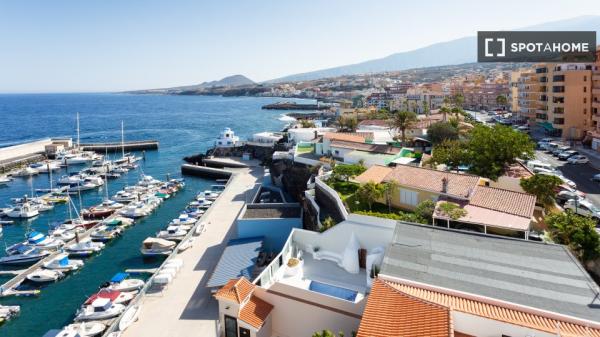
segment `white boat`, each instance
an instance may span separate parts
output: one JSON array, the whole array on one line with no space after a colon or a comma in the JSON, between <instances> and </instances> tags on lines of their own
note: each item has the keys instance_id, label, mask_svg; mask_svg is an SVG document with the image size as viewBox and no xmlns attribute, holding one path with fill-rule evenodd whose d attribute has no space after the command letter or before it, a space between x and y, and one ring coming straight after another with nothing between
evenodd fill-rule
<instances>
[{"instance_id":1,"label":"white boat","mask_svg":"<svg viewBox=\"0 0 600 337\"><path fill-rule=\"evenodd\" d=\"M48 161L46 162L37 163L39 164L34 168L40 173L47 173L51 171L61 170L60 169L60 162L58 161Z\"/></svg>"},{"instance_id":2,"label":"white boat","mask_svg":"<svg viewBox=\"0 0 600 337\"><path fill-rule=\"evenodd\" d=\"M54 238L59 239L64 242L66 242L70 241L74 239L76 235L75 233L75 229L69 230L62 228L56 228L50 232L49 235Z\"/></svg>"},{"instance_id":3,"label":"white boat","mask_svg":"<svg viewBox=\"0 0 600 337\"><path fill-rule=\"evenodd\" d=\"M8 183L12 181L12 179L6 176L0 176L0 185Z\"/></svg>"},{"instance_id":4,"label":"white boat","mask_svg":"<svg viewBox=\"0 0 600 337\"><path fill-rule=\"evenodd\" d=\"M79 322L84 321L94 321L107 319L115 317L121 314L125 310L125 306L121 304L113 304L110 299L101 297L94 300L91 304L86 306L81 310L78 313L75 319L75 321Z\"/></svg>"},{"instance_id":5,"label":"white boat","mask_svg":"<svg viewBox=\"0 0 600 337\"><path fill-rule=\"evenodd\" d=\"M39 174L39 171L36 169L30 167L26 167L12 174L13 177L28 177Z\"/></svg>"},{"instance_id":6,"label":"white boat","mask_svg":"<svg viewBox=\"0 0 600 337\"><path fill-rule=\"evenodd\" d=\"M138 196L137 193L133 193L126 191L118 191L112 198L114 201L122 203L129 203L138 200Z\"/></svg>"},{"instance_id":7,"label":"white boat","mask_svg":"<svg viewBox=\"0 0 600 337\"><path fill-rule=\"evenodd\" d=\"M158 238L148 238L143 241L141 251L142 255L147 256L166 256L171 254L177 243L175 242L162 239Z\"/></svg>"},{"instance_id":8,"label":"white boat","mask_svg":"<svg viewBox=\"0 0 600 337\"><path fill-rule=\"evenodd\" d=\"M101 251L104 247L104 243L100 242L93 242L89 237L79 242L67 246L65 250L68 252L70 256L89 256L97 252Z\"/></svg>"},{"instance_id":9,"label":"white boat","mask_svg":"<svg viewBox=\"0 0 600 337\"><path fill-rule=\"evenodd\" d=\"M98 206L116 210L121 208L125 206L124 204L117 202L112 200L106 199Z\"/></svg>"},{"instance_id":10,"label":"white boat","mask_svg":"<svg viewBox=\"0 0 600 337\"><path fill-rule=\"evenodd\" d=\"M110 289L106 288L102 288L95 294L91 296L84 302L83 307L89 305L98 298L106 298L110 300L114 304L122 304L124 305L128 303L134 298L137 293L133 291L131 292L124 292Z\"/></svg>"},{"instance_id":11,"label":"white boat","mask_svg":"<svg viewBox=\"0 0 600 337\"><path fill-rule=\"evenodd\" d=\"M178 226L169 226L166 230L160 231L158 232L157 237L162 239L176 241L180 241L184 239L187 234L187 231Z\"/></svg>"},{"instance_id":12,"label":"white boat","mask_svg":"<svg viewBox=\"0 0 600 337\"><path fill-rule=\"evenodd\" d=\"M135 291L139 290L144 286L145 282L140 279L134 279L128 278L130 274L125 272L121 272L114 275L109 282L106 282L103 286L104 288L112 291L127 292Z\"/></svg>"},{"instance_id":13,"label":"white boat","mask_svg":"<svg viewBox=\"0 0 600 337\"><path fill-rule=\"evenodd\" d=\"M8 306L0 305L0 325L2 321L7 321L9 320L20 313L20 306Z\"/></svg>"},{"instance_id":14,"label":"white boat","mask_svg":"<svg viewBox=\"0 0 600 337\"><path fill-rule=\"evenodd\" d=\"M101 334L106 330L106 325L102 323L98 322L83 322L71 324L63 328L55 337L71 337L75 336L84 337L90 337L97 336Z\"/></svg>"},{"instance_id":15,"label":"white boat","mask_svg":"<svg viewBox=\"0 0 600 337\"><path fill-rule=\"evenodd\" d=\"M51 250L56 250L64 245L64 241L53 237L44 235L45 234L38 232L34 231L28 234L26 244L34 247L46 249Z\"/></svg>"},{"instance_id":16,"label":"white boat","mask_svg":"<svg viewBox=\"0 0 600 337\"><path fill-rule=\"evenodd\" d=\"M33 282L40 283L52 282L56 281L61 278L64 277L64 273L60 271L56 270L51 270L39 269L31 273L26 276L26 279Z\"/></svg>"},{"instance_id":17,"label":"white boat","mask_svg":"<svg viewBox=\"0 0 600 337\"><path fill-rule=\"evenodd\" d=\"M0 258L0 264L11 265L16 265L31 264L36 262L44 258L50 254L50 252L36 248L24 245L19 248L11 255Z\"/></svg>"},{"instance_id":18,"label":"white boat","mask_svg":"<svg viewBox=\"0 0 600 337\"><path fill-rule=\"evenodd\" d=\"M63 271L64 272L72 271L80 269L84 264L82 260L70 260L67 253L62 253L48 261L43 263L43 267L47 269Z\"/></svg>"},{"instance_id":19,"label":"white boat","mask_svg":"<svg viewBox=\"0 0 600 337\"><path fill-rule=\"evenodd\" d=\"M114 226L100 225L91 232L90 237L93 241L99 241L103 242L111 240L115 238L121 234L122 230L121 228Z\"/></svg>"},{"instance_id":20,"label":"white boat","mask_svg":"<svg viewBox=\"0 0 600 337\"><path fill-rule=\"evenodd\" d=\"M162 183L161 181L156 179L149 175L143 175L139 182L138 181L138 185L143 186L154 186L158 185Z\"/></svg>"},{"instance_id":21,"label":"white boat","mask_svg":"<svg viewBox=\"0 0 600 337\"><path fill-rule=\"evenodd\" d=\"M138 305L134 305L125 311L125 312L122 316L119 322L118 326L120 331L124 331L132 324L138 320L138 318L140 310L140 306Z\"/></svg>"},{"instance_id":22,"label":"white boat","mask_svg":"<svg viewBox=\"0 0 600 337\"><path fill-rule=\"evenodd\" d=\"M63 185L70 185L79 184L84 181L85 176L81 174L77 173L69 175L67 175L60 177L58 181L58 184Z\"/></svg>"},{"instance_id":23,"label":"white boat","mask_svg":"<svg viewBox=\"0 0 600 337\"><path fill-rule=\"evenodd\" d=\"M130 205L129 205L119 210L118 213L123 216L130 218L138 218L143 217L149 214L151 212L150 211L146 205L142 203L135 203Z\"/></svg>"},{"instance_id":24,"label":"white boat","mask_svg":"<svg viewBox=\"0 0 600 337\"><path fill-rule=\"evenodd\" d=\"M30 203L26 202L25 203L18 205L15 206L8 210L5 210L4 214L9 217L12 218L31 218L36 216L40 214L39 213L38 209L34 208Z\"/></svg>"}]
</instances>

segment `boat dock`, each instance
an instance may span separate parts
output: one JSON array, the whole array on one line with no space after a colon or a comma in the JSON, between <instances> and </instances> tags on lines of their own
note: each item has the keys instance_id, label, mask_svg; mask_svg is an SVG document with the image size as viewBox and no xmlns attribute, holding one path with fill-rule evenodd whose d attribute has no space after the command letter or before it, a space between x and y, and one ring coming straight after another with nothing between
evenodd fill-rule
<instances>
[{"instance_id":1,"label":"boat dock","mask_svg":"<svg viewBox=\"0 0 600 337\"><path fill-rule=\"evenodd\" d=\"M232 174L232 172L227 170L209 167L205 166L201 166L189 164L183 164L181 167L182 174L204 177L215 178L229 178Z\"/></svg>"},{"instance_id":2,"label":"boat dock","mask_svg":"<svg viewBox=\"0 0 600 337\"><path fill-rule=\"evenodd\" d=\"M159 147L159 142L156 140L145 140L141 141L130 141L122 143L120 142L94 143L83 143L79 146L84 150L89 151L93 151L101 153L109 152L130 151L153 150L157 150Z\"/></svg>"},{"instance_id":3,"label":"boat dock","mask_svg":"<svg viewBox=\"0 0 600 337\"><path fill-rule=\"evenodd\" d=\"M65 139L47 138L39 140L0 148L0 172L4 173L12 169L21 165L36 162L44 159L49 150L50 147L59 145L67 145L72 144L70 139Z\"/></svg>"}]
</instances>

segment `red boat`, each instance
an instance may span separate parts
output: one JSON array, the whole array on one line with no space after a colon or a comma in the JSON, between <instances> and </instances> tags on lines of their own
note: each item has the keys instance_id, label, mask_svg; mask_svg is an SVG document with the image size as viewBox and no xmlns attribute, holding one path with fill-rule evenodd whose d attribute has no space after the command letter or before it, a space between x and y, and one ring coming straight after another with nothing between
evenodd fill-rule
<instances>
[{"instance_id":1,"label":"red boat","mask_svg":"<svg viewBox=\"0 0 600 337\"><path fill-rule=\"evenodd\" d=\"M92 207L87 210L82 211L82 216L86 219L102 219L106 218L115 212L115 209L113 209L105 207Z\"/></svg>"}]
</instances>

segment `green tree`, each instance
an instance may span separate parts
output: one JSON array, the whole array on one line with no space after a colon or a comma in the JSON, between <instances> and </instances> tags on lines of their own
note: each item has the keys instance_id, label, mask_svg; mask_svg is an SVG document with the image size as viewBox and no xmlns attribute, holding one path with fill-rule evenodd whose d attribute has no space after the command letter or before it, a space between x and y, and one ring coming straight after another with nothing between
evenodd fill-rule
<instances>
[{"instance_id":1,"label":"green tree","mask_svg":"<svg viewBox=\"0 0 600 337\"><path fill-rule=\"evenodd\" d=\"M461 208L456 204L448 202L443 202L439 204L438 210L444 215L449 218L453 220L457 220L467 215L467 211Z\"/></svg>"},{"instance_id":2,"label":"green tree","mask_svg":"<svg viewBox=\"0 0 600 337\"><path fill-rule=\"evenodd\" d=\"M408 111L398 111L394 113L391 123L391 126L396 129L400 130L401 134L402 143L404 146L406 139L406 130L413 126L417 120L417 116L414 112Z\"/></svg>"},{"instance_id":3,"label":"green tree","mask_svg":"<svg viewBox=\"0 0 600 337\"><path fill-rule=\"evenodd\" d=\"M506 96L504 95L498 95L496 98L496 103L500 106L504 107L508 104L508 100Z\"/></svg>"},{"instance_id":4,"label":"green tree","mask_svg":"<svg viewBox=\"0 0 600 337\"><path fill-rule=\"evenodd\" d=\"M346 116L342 115L337 118L337 121L340 127L343 131L352 132L356 130L358 123L357 118L354 116Z\"/></svg>"},{"instance_id":5,"label":"green tree","mask_svg":"<svg viewBox=\"0 0 600 337\"><path fill-rule=\"evenodd\" d=\"M522 178L520 181L520 185L524 191L528 193L536 196L537 202L545 206L549 206L553 204L556 196L556 190L558 186L562 185L562 181L559 177L551 175L536 174L528 178Z\"/></svg>"},{"instance_id":6,"label":"green tree","mask_svg":"<svg viewBox=\"0 0 600 337\"><path fill-rule=\"evenodd\" d=\"M425 98L422 102L423 110L423 112L427 118L428 117L430 116L430 105L429 103Z\"/></svg>"},{"instance_id":7,"label":"green tree","mask_svg":"<svg viewBox=\"0 0 600 337\"><path fill-rule=\"evenodd\" d=\"M506 166L515 163L517 158L528 159L533 157L535 146L530 139L528 135L517 131L507 126L497 125L491 128L483 125L477 125L471 130L468 145L468 155L471 173L495 180L504 173Z\"/></svg>"},{"instance_id":8,"label":"green tree","mask_svg":"<svg viewBox=\"0 0 600 337\"><path fill-rule=\"evenodd\" d=\"M447 140L439 144L433 149L431 158L429 163L436 165L443 164L447 166L448 168L458 170L459 166L469 163L469 153L466 144L460 141L456 140Z\"/></svg>"},{"instance_id":9,"label":"green tree","mask_svg":"<svg viewBox=\"0 0 600 337\"><path fill-rule=\"evenodd\" d=\"M459 93L458 93L454 95L452 99L452 103L455 108L458 108L462 110L462 106L463 106L465 100L463 94Z\"/></svg>"},{"instance_id":10,"label":"green tree","mask_svg":"<svg viewBox=\"0 0 600 337\"><path fill-rule=\"evenodd\" d=\"M391 212L392 197L394 192L399 188L399 186L398 182L394 180L390 180L384 184L384 188L385 192L386 200L388 207L388 212L392 213Z\"/></svg>"},{"instance_id":11,"label":"green tree","mask_svg":"<svg viewBox=\"0 0 600 337\"><path fill-rule=\"evenodd\" d=\"M338 164L333 169L333 173L334 177L343 180L348 181L349 179L359 175L363 173L367 169L363 165L357 164Z\"/></svg>"},{"instance_id":12,"label":"green tree","mask_svg":"<svg viewBox=\"0 0 600 337\"><path fill-rule=\"evenodd\" d=\"M452 111L447 106L442 106L439 110L441 114L442 112L443 117L443 121L447 121L447 115Z\"/></svg>"},{"instance_id":13,"label":"green tree","mask_svg":"<svg viewBox=\"0 0 600 337\"><path fill-rule=\"evenodd\" d=\"M458 128L454 126L448 122L443 122L438 122L433 124L428 128L427 133L429 139L434 146L446 140L458 140Z\"/></svg>"},{"instance_id":14,"label":"green tree","mask_svg":"<svg viewBox=\"0 0 600 337\"><path fill-rule=\"evenodd\" d=\"M569 210L565 212L555 213L548 215L545 219L549 229L551 236L555 242L569 246L569 247L581 261L585 262L596 259L600 256L600 237L595 228L596 223L593 219L575 214Z\"/></svg>"},{"instance_id":15,"label":"green tree","mask_svg":"<svg viewBox=\"0 0 600 337\"><path fill-rule=\"evenodd\" d=\"M315 126L314 122L309 120L303 119L299 121L301 122L300 123L302 128L314 128Z\"/></svg>"},{"instance_id":16,"label":"green tree","mask_svg":"<svg viewBox=\"0 0 600 337\"><path fill-rule=\"evenodd\" d=\"M421 202L416 206L415 210L415 214L424 219L428 222L426 223L431 223L433 218L433 214L435 210L435 202L432 200L428 199Z\"/></svg>"},{"instance_id":17,"label":"green tree","mask_svg":"<svg viewBox=\"0 0 600 337\"><path fill-rule=\"evenodd\" d=\"M373 203L379 199L384 195L385 191L385 187L381 184L377 183L370 181L361 185L356 192L357 195L360 200L368 204L369 209L371 212Z\"/></svg>"}]
</instances>

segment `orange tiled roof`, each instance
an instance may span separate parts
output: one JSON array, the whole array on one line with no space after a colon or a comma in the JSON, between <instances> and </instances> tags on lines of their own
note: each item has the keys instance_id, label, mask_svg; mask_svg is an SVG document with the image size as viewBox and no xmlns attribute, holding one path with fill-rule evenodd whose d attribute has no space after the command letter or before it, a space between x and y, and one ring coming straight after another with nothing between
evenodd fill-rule
<instances>
[{"instance_id":1,"label":"orange tiled roof","mask_svg":"<svg viewBox=\"0 0 600 337\"><path fill-rule=\"evenodd\" d=\"M234 301L239 304L243 302L246 297L253 292L255 286L251 283L244 277L237 279L233 279L229 280L226 284L217 291L214 296L217 298L221 298L228 299Z\"/></svg>"},{"instance_id":2,"label":"orange tiled roof","mask_svg":"<svg viewBox=\"0 0 600 337\"><path fill-rule=\"evenodd\" d=\"M422 300L440 305L453 310L486 318L550 333L556 333L560 328L560 336L565 337L578 337L582 336L593 337L600 337L600 330L569 322L560 320L537 314L500 306L466 298L411 286L389 281L383 281L388 285L405 294Z\"/></svg>"},{"instance_id":3,"label":"orange tiled roof","mask_svg":"<svg viewBox=\"0 0 600 337\"><path fill-rule=\"evenodd\" d=\"M378 165L373 165L368 169L360 175L354 178L354 180L360 183L366 183L371 181L375 183L381 183L384 179L392 170L392 168Z\"/></svg>"},{"instance_id":4,"label":"orange tiled roof","mask_svg":"<svg viewBox=\"0 0 600 337\"><path fill-rule=\"evenodd\" d=\"M373 132L328 132L324 134L324 138L332 140L337 140L354 142L363 143L368 139L373 139Z\"/></svg>"},{"instance_id":5,"label":"orange tiled roof","mask_svg":"<svg viewBox=\"0 0 600 337\"><path fill-rule=\"evenodd\" d=\"M531 218L533 215L536 199L533 195L495 188L482 186L478 186L472 196L470 200L469 204L475 206L489 209L523 217Z\"/></svg>"},{"instance_id":6,"label":"orange tiled roof","mask_svg":"<svg viewBox=\"0 0 600 337\"><path fill-rule=\"evenodd\" d=\"M442 193L443 185L442 181L444 178L448 179L448 189L446 194L460 198L468 198L477 185L480 178L474 175L445 172L432 169L423 168L405 165L398 165L389 172L381 181L388 181L395 180L399 185L409 187L416 189L421 189L439 193ZM372 166L363 175L367 173L376 166ZM381 174L382 170L377 172ZM359 180L360 176L356 178Z\"/></svg>"},{"instance_id":7,"label":"orange tiled roof","mask_svg":"<svg viewBox=\"0 0 600 337\"><path fill-rule=\"evenodd\" d=\"M439 305L410 296L397 290L380 279L376 279L368 299L359 327L357 337L445 337L452 336L452 329L450 309Z\"/></svg>"},{"instance_id":8,"label":"orange tiled roof","mask_svg":"<svg viewBox=\"0 0 600 337\"><path fill-rule=\"evenodd\" d=\"M249 300L240 310L238 317L245 322L249 324L257 329L260 329L264 323L274 306L262 300L254 295L252 295Z\"/></svg>"}]
</instances>

